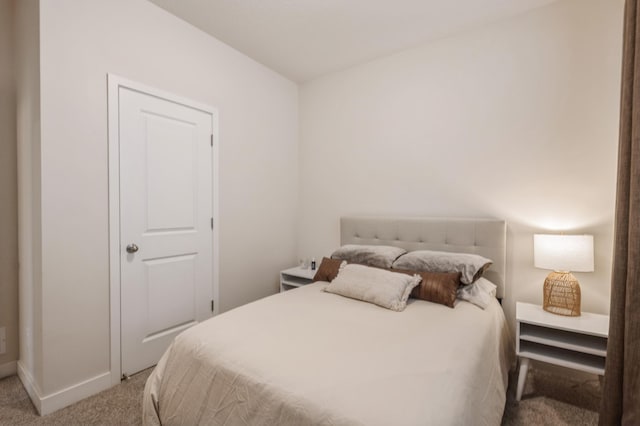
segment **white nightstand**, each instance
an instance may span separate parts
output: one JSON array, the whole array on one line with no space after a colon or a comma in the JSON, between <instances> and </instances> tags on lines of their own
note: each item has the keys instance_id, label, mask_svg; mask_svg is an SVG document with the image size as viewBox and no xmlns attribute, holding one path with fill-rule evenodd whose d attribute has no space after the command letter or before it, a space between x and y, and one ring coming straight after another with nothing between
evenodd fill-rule
<instances>
[{"instance_id":1,"label":"white nightstand","mask_svg":"<svg viewBox=\"0 0 640 426\"><path fill-rule=\"evenodd\" d=\"M280 292L281 292L295 288L311 283L318 269L312 270L310 268L304 269L300 267L293 267L280 272Z\"/></svg>"},{"instance_id":2,"label":"white nightstand","mask_svg":"<svg viewBox=\"0 0 640 426\"><path fill-rule=\"evenodd\" d=\"M582 312L582 316L574 317L557 315L544 311L541 306L518 302L516 306L517 334L516 348L520 361L516 400L520 401L524 387L530 360L535 360L603 376L604 372L607 346L609 323L609 316Z\"/></svg>"}]
</instances>

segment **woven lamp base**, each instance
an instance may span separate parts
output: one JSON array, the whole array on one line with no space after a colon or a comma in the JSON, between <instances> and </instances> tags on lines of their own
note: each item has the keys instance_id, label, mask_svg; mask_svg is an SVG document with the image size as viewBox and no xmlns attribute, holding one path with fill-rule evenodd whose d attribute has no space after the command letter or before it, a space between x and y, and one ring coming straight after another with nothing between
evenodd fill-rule
<instances>
[{"instance_id":1,"label":"woven lamp base","mask_svg":"<svg viewBox=\"0 0 640 426\"><path fill-rule=\"evenodd\" d=\"M543 310L556 314L568 316L581 316L581 296L580 287L577 279L569 272L551 272L545 280L543 294Z\"/></svg>"}]
</instances>

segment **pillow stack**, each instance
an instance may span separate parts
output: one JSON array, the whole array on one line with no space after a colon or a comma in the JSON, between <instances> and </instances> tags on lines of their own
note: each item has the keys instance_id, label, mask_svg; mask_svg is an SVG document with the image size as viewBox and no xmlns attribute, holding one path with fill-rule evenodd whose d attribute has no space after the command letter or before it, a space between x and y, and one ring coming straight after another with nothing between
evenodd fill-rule
<instances>
[{"instance_id":1,"label":"pillow stack","mask_svg":"<svg viewBox=\"0 0 640 426\"><path fill-rule=\"evenodd\" d=\"M495 296L496 286L481 276L491 266L492 261L477 254L421 250L408 252L400 247L368 245L345 245L333 252L330 258L323 259L313 281L325 281L331 283L324 291L373 303L399 312L405 308L409 296L454 308L456 299L466 300L484 309Z\"/></svg>"}]
</instances>

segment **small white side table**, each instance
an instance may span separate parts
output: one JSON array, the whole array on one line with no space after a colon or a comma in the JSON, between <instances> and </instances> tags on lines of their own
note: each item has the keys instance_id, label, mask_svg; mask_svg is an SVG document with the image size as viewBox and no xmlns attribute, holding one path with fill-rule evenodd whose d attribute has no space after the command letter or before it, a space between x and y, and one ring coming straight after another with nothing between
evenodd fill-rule
<instances>
[{"instance_id":1,"label":"small white side table","mask_svg":"<svg viewBox=\"0 0 640 426\"><path fill-rule=\"evenodd\" d=\"M314 277L318 269L313 270L309 268L305 269L300 267L293 267L280 272L280 292L282 292L308 284L312 283Z\"/></svg>"},{"instance_id":2,"label":"small white side table","mask_svg":"<svg viewBox=\"0 0 640 426\"><path fill-rule=\"evenodd\" d=\"M517 402L521 399L531 359L603 376L605 365L608 338L609 316L583 312L581 316L575 317L557 315L544 311L541 306L527 303L517 302L516 309L517 331L516 349L520 364L516 396Z\"/></svg>"}]
</instances>

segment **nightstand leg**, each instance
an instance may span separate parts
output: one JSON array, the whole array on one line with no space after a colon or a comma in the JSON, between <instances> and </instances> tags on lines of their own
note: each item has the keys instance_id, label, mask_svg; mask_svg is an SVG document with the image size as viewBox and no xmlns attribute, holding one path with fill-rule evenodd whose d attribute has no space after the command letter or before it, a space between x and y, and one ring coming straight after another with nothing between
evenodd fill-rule
<instances>
[{"instance_id":1,"label":"nightstand leg","mask_svg":"<svg viewBox=\"0 0 640 426\"><path fill-rule=\"evenodd\" d=\"M517 388L516 397L516 401L520 401L522 396L529 366L529 362L530 362L528 358L521 358L520 368L519 371Z\"/></svg>"}]
</instances>

